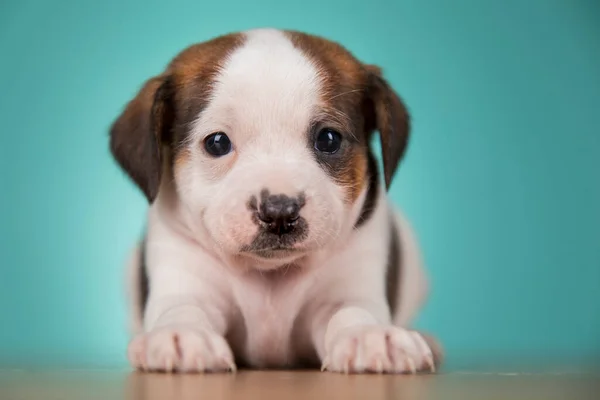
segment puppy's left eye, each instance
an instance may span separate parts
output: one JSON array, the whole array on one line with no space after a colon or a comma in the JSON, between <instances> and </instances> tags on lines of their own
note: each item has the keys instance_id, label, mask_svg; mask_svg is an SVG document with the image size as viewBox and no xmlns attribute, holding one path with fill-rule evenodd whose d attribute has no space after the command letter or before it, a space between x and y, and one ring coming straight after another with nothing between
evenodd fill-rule
<instances>
[{"instance_id":1,"label":"puppy's left eye","mask_svg":"<svg viewBox=\"0 0 600 400\"><path fill-rule=\"evenodd\" d=\"M220 157L225 155L229 153L232 149L232 145L230 140L226 134L222 132L217 132L208 136L204 141L204 146L207 152L211 155L216 157Z\"/></svg>"},{"instance_id":2,"label":"puppy's left eye","mask_svg":"<svg viewBox=\"0 0 600 400\"><path fill-rule=\"evenodd\" d=\"M342 138L340 134L334 130L329 128L325 128L320 131L317 135L314 146L316 150L320 151L320 152L332 154L338 151L341 146Z\"/></svg>"}]
</instances>

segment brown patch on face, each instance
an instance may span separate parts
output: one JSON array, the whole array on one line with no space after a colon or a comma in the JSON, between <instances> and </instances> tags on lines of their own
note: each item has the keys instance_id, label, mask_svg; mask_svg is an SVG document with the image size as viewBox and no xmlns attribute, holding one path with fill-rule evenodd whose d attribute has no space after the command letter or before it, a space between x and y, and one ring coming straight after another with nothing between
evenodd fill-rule
<instances>
[{"instance_id":1,"label":"brown patch on face","mask_svg":"<svg viewBox=\"0 0 600 400\"><path fill-rule=\"evenodd\" d=\"M190 160L191 154L188 148L182 148L181 150L177 152L175 156L173 157L174 163L173 161L174 168L173 166L174 173L177 173L177 171L182 169Z\"/></svg>"},{"instance_id":2,"label":"brown patch on face","mask_svg":"<svg viewBox=\"0 0 600 400\"><path fill-rule=\"evenodd\" d=\"M190 124L207 104L210 97L215 77L227 56L236 48L242 44L244 40L242 34L231 34L189 47L176 56L161 75L149 79L134 99L130 101L122 113L113 124L110 131L112 153L117 162L144 193L150 203L154 201L159 189L163 173L162 166L165 159L176 168L181 167L190 157L184 144L188 133Z\"/></svg>"},{"instance_id":3,"label":"brown patch on face","mask_svg":"<svg viewBox=\"0 0 600 400\"><path fill-rule=\"evenodd\" d=\"M244 43L244 36L240 34L231 34L215 38L209 41L197 44L187 48L174 58L166 70L171 77L175 92L175 97L180 123L188 123L194 120L202 109L206 107L212 91L215 77L229 54ZM188 130L186 125L183 130Z\"/></svg>"},{"instance_id":4,"label":"brown patch on face","mask_svg":"<svg viewBox=\"0 0 600 400\"><path fill-rule=\"evenodd\" d=\"M362 151L352 151L352 155L348 159L347 163L339 172L337 178L338 182L346 189L348 202L353 203L356 201L365 185L367 178L367 155Z\"/></svg>"},{"instance_id":5,"label":"brown patch on face","mask_svg":"<svg viewBox=\"0 0 600 400\"><path fill-rule=\"evenodd\" d=\"M346 190L346 202L355 203L368 181L368 142L371 133L366 125L364 109L364 103L368 82L368 72L363 65L350 53L338 44L319 37L297 32L287 32L294 45L304 53L318 68L323 88L321 110L318 123L339 130L349 144L340 156L320 160L335 181Z\"/></svg>"},{"instance_id":6,"label":"brown patch on face","mask_svg":"<svg viewBox=\"0 0 600 400\"><path fill-rule=\"evenodd\" d=\"M377 167L369 143L374 131L379 131L381 138L385 182L388 189L398 165L404 154L408 141L410 126L408 113L402 101L382 75L379 67L362 63L341 45L320 37L293 31L287 31L292 43L306 55L318 69L323 86L321 118L325 121L316 121L316 125L333 123L334 127L341 127L344 138L348 144L342 153L334 157L330 157L317 154L317 159L335 181L346 189L348 201L355 202L363 188L368 185L367 196L357 224L362 224L370 217L372 210L376 205L379 182Z\"/></svg>"}]
</instances>

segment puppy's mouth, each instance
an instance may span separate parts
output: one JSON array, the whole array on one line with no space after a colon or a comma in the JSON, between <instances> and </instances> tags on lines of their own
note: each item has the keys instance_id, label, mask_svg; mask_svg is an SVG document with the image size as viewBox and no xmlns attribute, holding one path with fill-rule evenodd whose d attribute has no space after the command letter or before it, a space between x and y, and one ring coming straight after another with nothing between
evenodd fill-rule
<instances>
[{"instance_id":1,"label":"puppy's mouth","mask_svg":"<svg viewBox=\"0 0 600 400\"><path fill-rule=\"evenodd\" d=\"M275 259L284 258L296 255L301 252L297 249L289 247L272 247L274 248L259 249L255 249L249 253L260 258L267 259Z\"/></svg>"},{"instance_id":2,"label":"puppy's mouth","mask_svg":"<svg viewBox=\"0 0 600 400\"><path fill-rule=\"evenodd\" d=\"M306 255L308 250L298 246L289 246L278 244L278 245L255 247L247 247L240 250L240 255L247 257L261 263L271 264L274 263L278 264L292 262Z\"/></svg>"},{"instance_id":3,"label":"puppy's mouth","mask_svg":"<svg viewBox=\"0 0 600 400\"><path fill-rule=\"evenodd\" d=\"M296 234L287 234L279 235L267 232L261 229L251 243L241 247L240 252L242 255L250 257L260 261L277 260L288 260L297 258L309 251L306 245L305 239L307 235L307 229L304 228ZM301 218L299 221L303 221Z\"/></svg>"}]
</instances>

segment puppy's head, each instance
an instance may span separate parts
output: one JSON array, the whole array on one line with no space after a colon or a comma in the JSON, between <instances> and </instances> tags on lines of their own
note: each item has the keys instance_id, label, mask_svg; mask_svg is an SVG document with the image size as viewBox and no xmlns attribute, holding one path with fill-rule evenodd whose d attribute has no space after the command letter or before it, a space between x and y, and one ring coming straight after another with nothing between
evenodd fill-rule
<instances>
[{"instance_id":1,"label":"puppy's head","mask_svg":"<svg viewBox=\"0 0 600 400\"><path fill-rule=\"evenodd\" d=\"M279 265L332 244L345 233L366 221L377 200L377 168L369 147L373 131L380 131L385 183L388 187L403 155L409 135L409 118L403 103L386 82L377 67L362 64L341 46L321 38L296 32L263 29L224 36L190 47L178 55L161 75L149 80L111 127L111 150L117 161L152 203L165 190L165 181L172 181L177 200L186 214L186 221L205 231L219 249L233 255L246 256Z\"/></svg>"}]
</instances>

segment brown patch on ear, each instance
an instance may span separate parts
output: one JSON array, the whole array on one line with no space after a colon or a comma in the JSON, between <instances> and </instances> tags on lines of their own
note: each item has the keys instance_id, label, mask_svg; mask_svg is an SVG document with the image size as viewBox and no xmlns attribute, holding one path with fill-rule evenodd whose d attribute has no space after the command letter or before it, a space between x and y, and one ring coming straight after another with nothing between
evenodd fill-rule
<instances>
[{"instance_id":1,"label":"brown patch on ear","mask_svg":"<svg viewBox=\"0 0 600 400\"><path fill-rule=\"evenodd\" d=\"M129 102L122 113L113 124L110 130L110 150L117 162L142 191L150 203L155 199L160 185L162 162L161 146L170 131L174 116L168 78L164 76L158 76L147 81L134 99Z\"/></svg>"},{"instance_id":2,"label":"brown patch on ear","mask_svg":"<svg viewBox=\"0 0 600 400\"><path fill-rule=\"evenodd\" d=\"M408 142L410 130L410 116L402 100L383 77L379 67L372 65L367 65L365 68L369 77L369 96L373 109L373 113L370 117L372 126L379 131L381 139L382 152L386 189L390 187L394 175L399 164L405 153Z\"/></svg>"},{"instance_id":3,"label":"brown patch on ear","mask_svg":"<svg viewBox=\"0 0 600 400\"><path fill-rule=\"evenodd\" d=\"M176 162L175 167L179 166L189 157L183 144L189 132L189 123L195 119L209 101L214 79L227 55L243 42L243 36L239 34L229 34L190 46L178 54L169 64L164 74L150 79L146 83L113 124L110 131L110 149L115 159L145 195L149 202L153 202L158 193L164 166Z\"/></svg>"}]
</instances>

